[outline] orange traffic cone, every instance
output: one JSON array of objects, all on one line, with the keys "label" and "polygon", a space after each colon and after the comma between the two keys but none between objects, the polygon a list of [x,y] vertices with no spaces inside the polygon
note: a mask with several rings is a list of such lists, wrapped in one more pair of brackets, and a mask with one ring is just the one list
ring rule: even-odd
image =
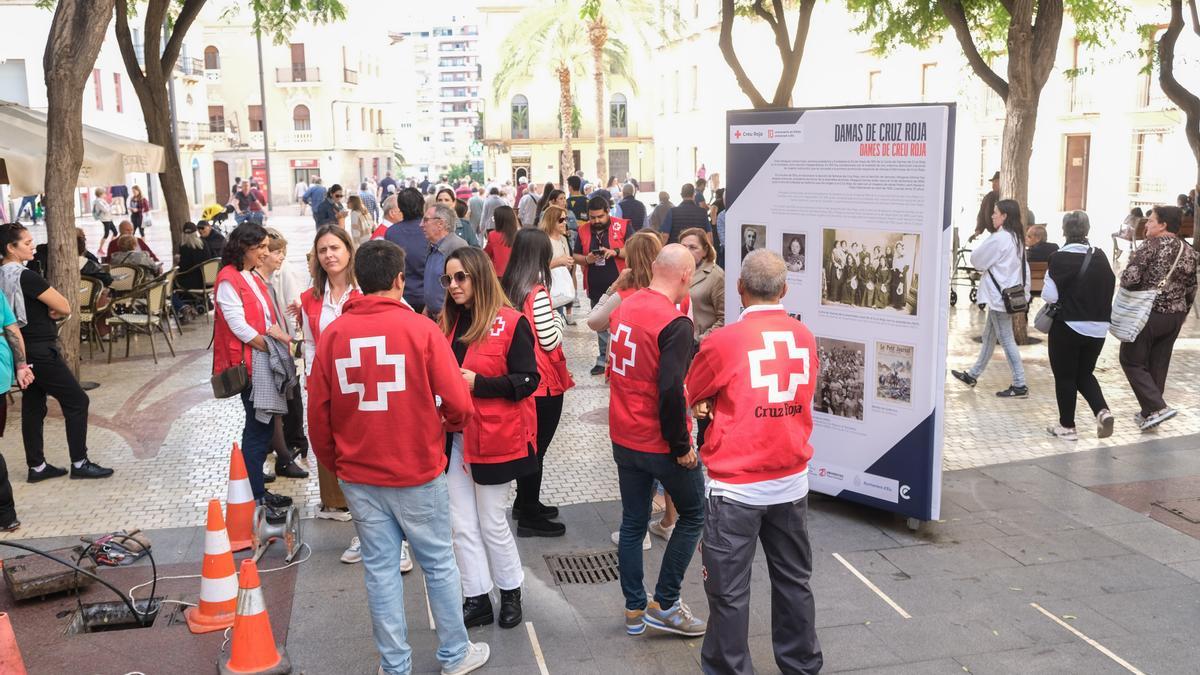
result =
[{"label": "orange traffic cone", "polygon": [[237,443],[234,443],[231,456],[225,519],[232,551],[241,551],[252,547],[253,516],[256,506],[242,453]]},{"label": "orange traffic cone", "polygon": [[257,567],[250,558],[241,562],[239,590],[237,601],[237,613],[233,626],[229,659],[219,666],[219,675],[249,674],[260,675],[283,675],[291,672],[291,666],[285,651],[275,644],[259,580]]},{"label": "orange traffic cone", "polygon": [[7,675],[28,675],[14,635],[8,613],[0,613],[0,673]]},{"label": "orange traffic cone", "polygon": [[237,601],[237,580],[233,557],[218,500],[214,499],[209,502],[199,603],[197,607],[186,609],[185,615],[190,631],[197,634],[222,630],[233,625]]}]

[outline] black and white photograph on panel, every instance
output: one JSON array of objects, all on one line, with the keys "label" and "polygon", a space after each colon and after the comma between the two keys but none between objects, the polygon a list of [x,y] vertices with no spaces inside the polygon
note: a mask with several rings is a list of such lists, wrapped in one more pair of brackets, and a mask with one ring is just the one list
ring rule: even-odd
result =
[{"label": "black and white photograph on panel", "polygon": [[824,306],[840,306],[876,312],[915,316],[918,312],[917,299],[920,235],[916,234],[878,230],[843,228],[825,228],[823,232],[821,301]]},{"label": "black and white photograph on panel", "polygon": [[741,255],[740,259],[744,259],[751,251],[766,247],[766,226],[759,224],[742,224],[740,233],[741,240]]},{"label": "black and white photograph on panel", "polygon": [[817,337],[819,372],[813,404],[814,411],[854,420],[863,421],[866,344],[859,342],[835,338]]},{"label": "black and white photograph on panel", "polygon": [[788,274],[804,273],[806,265],[805,255],[806,251],[806,235],[802,233],[792,233],[784,232],[781,241],[782,245],[780,253],[785,262]]},{"label": "black and white photograph on panel", "polygon": [[910,405],[912,401],[913,371],[913,362],[914,346],[878,341],[875,344],[875,367],[876,389],[875,394],[877,401],[897,404]]}]

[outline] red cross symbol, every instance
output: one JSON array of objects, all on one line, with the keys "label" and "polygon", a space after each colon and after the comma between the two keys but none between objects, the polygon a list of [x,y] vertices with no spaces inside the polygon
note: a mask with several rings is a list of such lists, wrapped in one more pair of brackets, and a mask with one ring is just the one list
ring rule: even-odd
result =
[{"label": "red cross symbol", "polygon": [[506,327],[506,323],[502,317],[497,316],[496,320],[493,325],[490,331],[490,337],[499,337]]},{"label": "red cross symbol", "polygon": [[[750,370],[750,383],[752,388],[766,388],[768,393],[768,403],[787,403],[795,400],[799,387],[809,382],[810,355],[808,350],[799,347],[796,343],[795,334],[789,331],[768,331],[763,333],[764,348],[748,351]],[[780,354],[778,349],[781,344],[785,352]]]},{"label": "red cross symbol", "polygon": [[[387,393],[405,391],[405,356],[401,354],[388,354],[386,350],[386,340],[383,336],[350,339],[350,357],[335,359],[335,366],[341,393],[346,395],[357,394],[359,411],[386,411],[388,407]],[[373,350],[374,359],[369,361],[363,359],[363,352]],[[368,391],[373,396],[368,400]]]},{"label": "red cross symbol", "polygon": [[740,139],[742,135],[742,132],[739,130],[735,132],[735,138]]},{"label": "red cross symbol", "polygon": [[609,361],[612,371],[622,376],[626,376],[626,368],[635,365],[637,344],[630,340],[630,329],[628,325],[620,324],[612,334],[609,347]]}]

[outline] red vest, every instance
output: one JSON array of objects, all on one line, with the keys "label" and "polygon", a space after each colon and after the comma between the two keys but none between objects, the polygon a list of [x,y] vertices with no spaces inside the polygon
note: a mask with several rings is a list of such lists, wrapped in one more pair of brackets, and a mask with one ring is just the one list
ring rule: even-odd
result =
[{"label": "red vest", "polygon": [[[690,317],[691,303],[690,295],[684,297],[682,301],[675,306],[682,315]],[[624,289],[617,292],[622,299],[622,303],[640,289]],[[613,321],[614,314],[610,316],[610,322],[609,327],[611,332],[614,326]]]},{"label": "red vest", "polygon": [[705,436],[705,443],[700,452],[711,479],[740,484],[786,477],[804,471],[814,451],[809,441],[813,427],[811,407],[818,374],[817,346],[810,331],[780,308],[745,312],[739,321],[714,331],[703,341],[685,380],[689,407],[699,401],[715,398],[713,421]]},{"label": "red vest", "polygon": [[[626,235],[629,230],[629,221],[619,218],[610,216],[608,233],[609,239],[609,247],[615,250],[624,248]],[[581,247],[586,256],[592,249],[592,232],[590,224],[583,222],[577,230],[581,240]],[[619,257],[613,258],[619,272],[626,268],[626,261]],[[584,278],[586,286],[587,275],[585,273]]]},{"label": "red vest", "polygon": [[383,239],[390,225],[389,223],[383,223],[378,226],[373,232],[370,239],[372,240]]},{"label": "red vest", "polygon": [[[310,288],[302,294],[301,301],[303,312],[307,320],[305,326],[307,334],[312,338],[313,343],[317,344],[321,331],[320,320],[323,307],[323,299],[315,296],[314,289]],[[352,287],[346,301],[352,298],[361,297],[362,293],[356,288]]]},{"label": "red vest", "polygon": [[[539,387],[535,392],[534,396],[558,396],[575,385],[568,370],[564,353],[561,344],[549,352],[541,348],[539,344],[535,344],[534,350],[540,378]],[[532,327],[536,325],[533,312],[533,304],[537,293],[543,292],[549,295],[548,289],[541,285],[536,285],[531,289],[524,303],[523,312]],[[535,329],[535,343],[537,342]]]},{"label": "red vest", "polygon": [[[658,384],[660,355],[658,342],[659,334],[672,321],[682,316],[678,308],[659,292],[646,288],[638,291],[625,298],[612,316],[608,371],[610,382],[609,426],[612,441],[633,450],[650,453],[668,454],[671,450],[663,437],[658,410],[659,391]],[[691,422],[689,417],[688,426],[690,432]]]},{"label": "red vest", "polygon": [[[248,371],[252,373],[252,358],[249,352],[250,347],[240,341],[231,331],[218,303],[216,307],[216,320],[214,324],[213,347],[214,351],[213,366],[213,374],[217,373],[244,362]],[[261,335],[265,334],[267,327],[264,320],[263,308],[252,288],[240,271],[233,265],[226,265],[220,269],[216,282],[216,289],[223,283],[231,283],[242,301],[246,322]],[[269,298],[269,291],[264,281],[256,275],[252,275],[263,298]],[[273,306],[269,308],[273,321],[278,322]]]},{"label": "red vest", "polygon": [[[529,456],[529,444],[536,444],[536,411],[534,397],[530,396],[516,402],[501,398],[481,398],[472,396],[475,413],[464,429],[464,461],[469,464],[491,464],[508,462]],[[508,374],[507,358],[516,326],[522,314],[510,307],[501,307],[489,333],[480,341],[468,347],[461,367],[482,376],[495,377]],[[454,328],[447,339],[453,340]]]}]

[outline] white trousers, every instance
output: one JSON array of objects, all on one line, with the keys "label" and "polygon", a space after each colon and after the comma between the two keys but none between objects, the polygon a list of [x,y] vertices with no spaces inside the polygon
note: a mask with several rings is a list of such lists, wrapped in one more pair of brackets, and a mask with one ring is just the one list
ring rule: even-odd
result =
[{"label": "white trousers", "polygon": [[474,481],[462,455],[463,439],[461,432],[453,435],[448,477],[449,497],[454,549],[461,577],[464,597],[472,597],[487,594],[497,585],[502,591],[521,588],[524,578],[523,570],[516,544],[505,511],[508,499],[509,485],[479,485]]}]

